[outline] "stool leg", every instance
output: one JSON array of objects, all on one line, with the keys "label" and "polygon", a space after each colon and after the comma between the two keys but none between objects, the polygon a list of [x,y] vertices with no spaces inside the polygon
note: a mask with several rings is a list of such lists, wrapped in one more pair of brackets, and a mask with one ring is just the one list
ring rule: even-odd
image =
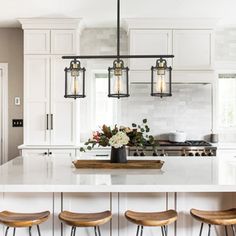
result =
[{"label": "stool leg", "polygon": [[94,230],[95,236],[97,236],[97,229],[95,225]]},{"label": "stool leg", "polygon": [[73,236],[77,235],[76,234],[76,227],[74,227],[74,235]]},{"label": "stool leg", "polygon": [[75,235],[74,234],[74,228],[76,227],[72,226],[71,231],[71,236]]},{"label": "stool leg", "polygon": [[202,234],[203,227],[204,223],[201,223],[200,231],[199,236],[203,235]]},{"label": "stool leg", "polygon": [[232,230],[233,234],[233,236],[236,236],[235,228],[234,225],[231,225]]},{"label": "stool leg", "polygon": [[211,224],[207,225],[209,226],[208,235],[209,236],[210,236],[211,230]]},{"label": "stool leg", "polygon": [[140,226],[138,225],[137,227],[136,236],[139,236],[139,232]]},{"label": "stool leg", "polygon": [[165,233],[164,226],[161,226],[162,236],[165,236]]},{"label": "stool leg", "polygon": [[8,234],[9,227],[7,227],[5,232],[5,236],[9,235]]},{"label": "stool leg", "polygon": [[97,226],[98,231],[98,235],[101,236],[101,233],[100,228],[101,227]]},{"label": "stool leg", "polygon": [[15,229],[14,227],[13,232],[13,236],[15,236],[16,227]]},{"label": "stool leg", "polygon": [[143,226],[141,226],[141,231],[140,236],[143,236]]},{"label": "stool leg", "polygon": [[31,230],[32,228],[30,225],[29,230],[29,236],[32,236]]},{"label": "stool leg", "polygon": [[40,228],[38,224],[37,227],[38,235],[41,236]]},{"label": "stool leg", "polygon": [[228,236],[228,233],[227,226],[225,226],[225,235]]}]

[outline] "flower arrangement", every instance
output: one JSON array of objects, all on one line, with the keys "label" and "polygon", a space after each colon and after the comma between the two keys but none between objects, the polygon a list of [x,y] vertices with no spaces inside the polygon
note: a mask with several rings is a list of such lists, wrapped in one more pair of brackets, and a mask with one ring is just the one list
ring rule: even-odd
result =
[{"label": "flower arrangement", "polygon": [[109,126],[104,125],[101,127],[101,131],[97,131],[93,132],[93,136],[86,142],[85,143],[85,147],[81,147],[80,150],[81,152],[85,152],[86,150],[90,150],[96,145],[104,147],[109,146],[116,148],[120,148],[126,145],[131,146],[144,147],[148,145],[155,145],[155,141],[153,136],[149,135],[150,129],[148,125],[147,124],[147,119],[143,119],[142,124],[138,124],[138,125],[134,123],[132,124],[132,128],[128,127],[120,126],[119,128],[116,124],[113,128]]}]

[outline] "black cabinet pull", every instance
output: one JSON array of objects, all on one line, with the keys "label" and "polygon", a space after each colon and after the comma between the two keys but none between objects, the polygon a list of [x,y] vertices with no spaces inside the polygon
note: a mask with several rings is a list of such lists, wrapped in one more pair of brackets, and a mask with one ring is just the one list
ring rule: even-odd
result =
[{"label": "black cabinet pull", "polygon": [[51,130],[53,130],[53,114],[51,114]]},{"label": "black cabinet pull", "polygon": [[49,153],[45,152],[44,151],[44,155],[47,155]]},{"label": "black cabinet pull", "polygon": [[49,152],[49,155],[52,155],[52,152]]},{"label": "black cabinet pull", "polygon": [[101,157],[108,157],[110,155],[108,154],[97,154],[94,156]]},{"label": "black cabinet pull", "polygon": [[48,123],[49,114],[46,114],[46,129],[49,130],[49,121]]}]

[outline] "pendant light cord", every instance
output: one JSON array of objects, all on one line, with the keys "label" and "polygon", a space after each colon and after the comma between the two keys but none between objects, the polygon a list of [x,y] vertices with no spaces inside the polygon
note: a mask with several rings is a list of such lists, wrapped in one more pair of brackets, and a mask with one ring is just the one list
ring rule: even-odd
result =
[{"label": "pendant light cord", "polygon": [[120,58],[120,0],[117,0],[117,59],[119,62]]}]

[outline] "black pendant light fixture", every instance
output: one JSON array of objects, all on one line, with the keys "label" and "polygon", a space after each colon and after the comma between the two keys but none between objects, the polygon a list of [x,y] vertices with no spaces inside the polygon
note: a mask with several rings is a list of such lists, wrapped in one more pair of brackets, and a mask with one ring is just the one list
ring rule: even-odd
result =
[{"label": "black pendant light fixture", "polygon": [[75,59],[71,61],[70,64],[69,68],[66,67],[64,71],[65,71],[65,98],[75,98],[73,99],[80,98],[84,98],[85,96],[85,68],[81,68],[80,63],[81,62],[76,59]]},{"label": "black pendant light fixture", "polygon": [[167,62],[165,59],[161,58],[156,61],[156,66],[151,68],[151,96],[163,97],[172,96],[171,85],[171,74],[172,68],[167,66]]},{"label": "black pendant light fixture", "polygon": [[108,97],[119,98],[129,97],[129,75],[128,77],[129,68],[125,67],[123,59],[140,58],[150,58],[157,59],[156,66],[151,68],[152,75],[151,80],[151,96],[164,97],[171,96],[171,67],[168,67],[166,59],[175,57],[172,55],[120,55],[120,0],[117,0],[117,55],[94,55],[64,56],[61,58],[66,59],[72,59],[71,63],[69,68],[65,68],[65,98],[85,98],[85,68],[81,68],[80,61],[77,59],[114,59],[113,66],[108,68]]}]

